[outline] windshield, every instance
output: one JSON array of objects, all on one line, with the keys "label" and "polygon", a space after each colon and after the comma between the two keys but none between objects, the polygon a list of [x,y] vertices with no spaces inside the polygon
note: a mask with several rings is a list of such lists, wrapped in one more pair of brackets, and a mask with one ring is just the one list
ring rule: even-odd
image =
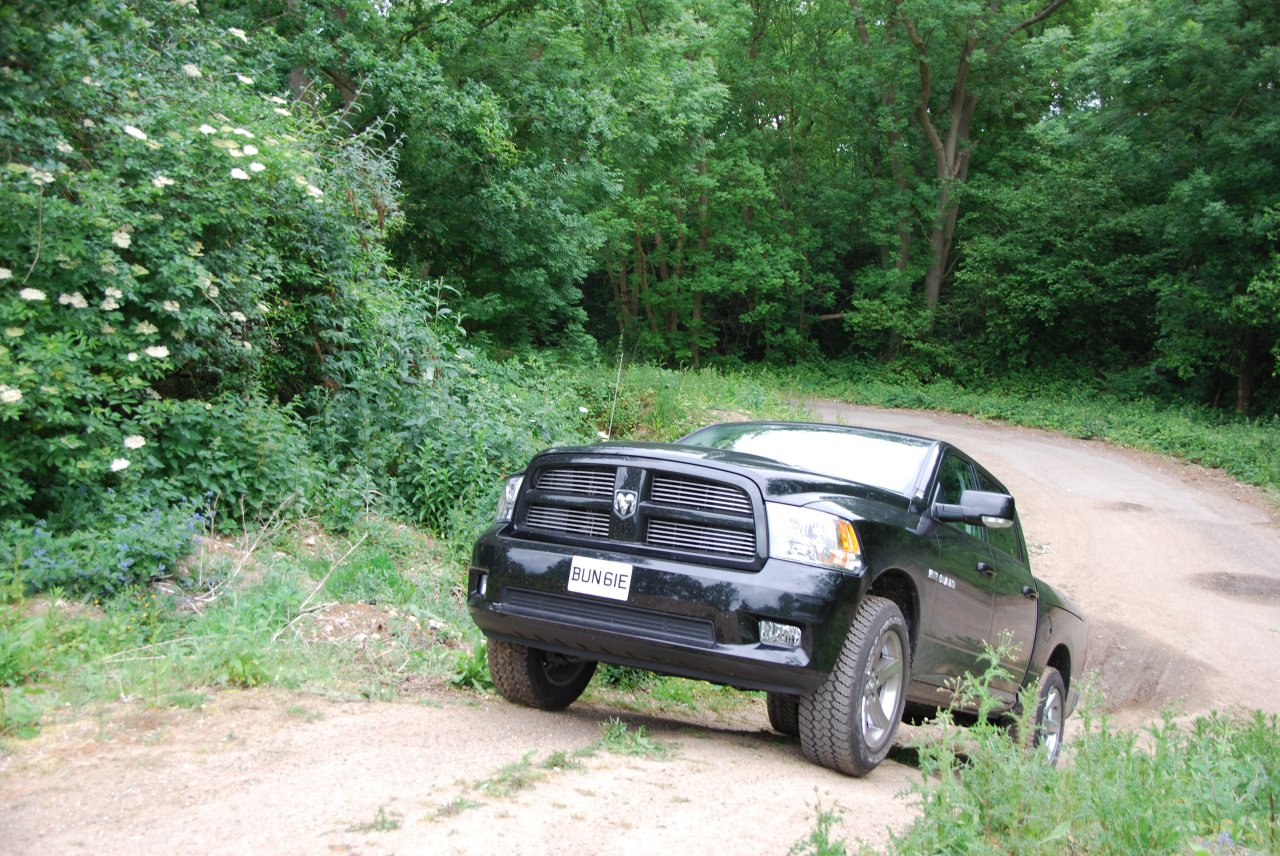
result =
[{"label": "windshield", "polygon": [[933,444],[931,440],[868,430],[797,425],[791,426],[740,423],[710,426],[681,439],[679,443],[757,455],[797,468],[886,489],[904,495],[909,495]]}]

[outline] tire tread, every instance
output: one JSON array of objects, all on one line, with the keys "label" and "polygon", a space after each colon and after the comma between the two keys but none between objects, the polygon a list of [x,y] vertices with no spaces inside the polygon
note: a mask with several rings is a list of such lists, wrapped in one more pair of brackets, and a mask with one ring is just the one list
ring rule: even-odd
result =
[{"label": "tire tread", "polygon": [[[859,605],[848,634],[827,680],[812,693],[800,699],[798,722],[802,748],[806,757],[819,765],[855,776],[865,775],[881,762],[892,746],[897,723],[905,700],[905,682],[909,673],[910,648],[905,619],[896,604],[887,598],[868,594]],[[860,715],[860,663],[870,656],[866,649],[878,641],[881,631],[894,623],[901,627],[904,683],[889,735],[879,750],[870,752],[862,741],[857,720]]]}]

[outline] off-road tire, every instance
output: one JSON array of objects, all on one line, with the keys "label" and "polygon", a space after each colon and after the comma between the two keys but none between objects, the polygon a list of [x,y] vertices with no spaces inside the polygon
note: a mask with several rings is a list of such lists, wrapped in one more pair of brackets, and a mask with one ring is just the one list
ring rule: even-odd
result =
[{"label": "off-road tire", "polygon": [[1052,766],[1056,765],[1061,751],[1065,727],[1066,701],[1066,690],[1065,683],[1059,671],[1052,667],[1046,667],[1041,674],[1037,687],[1035,710],[1026,727],[1026,733],[1016,735],[1027,750],[1037,750],[1044,753],[1046,762]]},{"label": "off-road tire", "polygon": [[591,680],[597,665],[595,661],[572,659],[536,648],[490,639],[488,643],[487,659],[493,683],[502,696],[513,703],[544,710],[558,710],[567,707],[579,697]]},{"label": "off-road tire", "polygon": [[767,709],[770,724],[772,728],[781,733],[790,736],[797,736],[799,732],[799,696],[777,693],[767,693]]},{"label": "off-road tire", "polygon": [[910,671],[910,640],[908,626],[898,605],[884,597],[867,595],[859,605],[845,641],[829,676],[814,692],[799,699],[799,734],[804,755],[814,763],[854,776],[862,776],[874,769],[889,754],[902,715]]}]

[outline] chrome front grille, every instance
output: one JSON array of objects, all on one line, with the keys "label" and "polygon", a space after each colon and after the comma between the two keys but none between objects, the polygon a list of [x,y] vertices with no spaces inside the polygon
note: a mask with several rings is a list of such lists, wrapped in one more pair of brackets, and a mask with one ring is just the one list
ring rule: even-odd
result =
[{"label": "chrome front grille", "polygon": [[760,503],[753,495],[750,482],[701,468],[668,469],[628,459],[615,465],[558,460],[551,456],[543,468],[536,463],[528,474],[517,512],[517,528],[539,538],[615,551],[707,562],[745,569],[758,567],[763,558],[757,551],[756,516]]}]

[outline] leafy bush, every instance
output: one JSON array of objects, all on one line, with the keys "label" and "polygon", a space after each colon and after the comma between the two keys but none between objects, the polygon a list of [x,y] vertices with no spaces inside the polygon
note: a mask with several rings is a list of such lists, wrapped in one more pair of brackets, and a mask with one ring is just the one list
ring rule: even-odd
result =
[{"label": "leafy bush", "polygon": [[325,472],[309,445],[304,425],[289,406],[273,406],[257,395],[227,395],[210,402],[171,400],[159,401],[149,412],[154,440],[141,455],[146,464],[167,476],[162,483],[167,495],[175,501],[202,495],[220,509],[219,522],[235,525],[269,518],[280,505],[306,507],[307,501],[323,491]]},{"label": "leafy bush", "polygon": [[[358,311],[357,283],[375,292],[386,273],[378,230],[396,216],[389,153],[378,154],[363,137],[342,136],[311,120],[310,110],[255,79],[271,45],[251,45],[247,33],[208,24],[192,2],[81,0],[46,4],[7,4],[0,11],[0,205],[9,214],[0,221],[0,410],[0,514],[46,520],[80,490],[99,495],[139,470],[193,484],[207,476],[215,488],[250,495],[252,503],[277,501],[283,479],[261,460],[232,465],[224,455],[204,458],[193,450],[243,442],[250,457],[266,449],[258,437],[232,438],[226,427],[238,396],[252,402],[239,431],[274,430],[281,422],[265,416],[266,404],[334,380],[332,354],[349,345],[349,317]],[[196,419],[197,402],[214,401],[220,418]],[[286,431],[282,454],[298,451],[296,432]],[[168,429],[175,446],[156,453]],[[349,205],[373,197],[378,205]]]},{"label": "leafy bush", "polygon": [[8,519],[0,528],[0,587],[16,591],[43,591],[58,587],[83,595],[111,594],[175,572],[179,561],[191,550],[195,536],[205,530],[206,517],[188,505],[151,504],[145,494],[121,494],[109,489],[101,499],[102,508],[91,512],[86,509],[77,521],[51,527],[45,520],[28,523]]},{"label": "leafy bush", "polygon": [[487,659],[487,642],[482,640],[473,645],[472,650],[455,651],[453,672],[450,678],[451,684],[459,688],[470,689],[483,693],[492,693],[495,688],[489,669]]},{"label": "leafy bush", "polygon": [[445,534],[462,526],[481,508],[487,516],[503,476],[520,471],[534,454],[548,445],[589,441],[592,436],[576,397],[563,375],[537,360],[495,362],[476,354],[466,354],[447,390],[424,401],[423,428],[407,470],[413,504],[422,523]]}]

